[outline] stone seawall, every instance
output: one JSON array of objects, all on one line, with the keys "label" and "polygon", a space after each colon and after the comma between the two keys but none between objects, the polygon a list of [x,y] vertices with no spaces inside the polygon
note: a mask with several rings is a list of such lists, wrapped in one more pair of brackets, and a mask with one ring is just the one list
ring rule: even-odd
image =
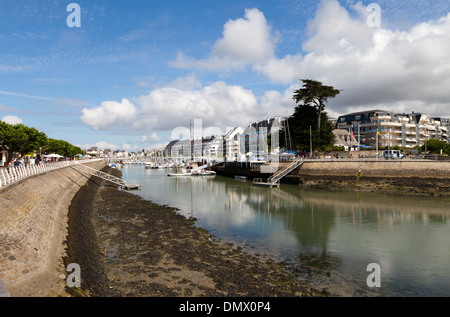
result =
[{"label": "stone seawall", "polygon": [[306,175],[322,175],[345,176],[354,176],[361,170],[361,176],[370,177],[415,177],[450,178],[450,161],[444,161],[400,160],[361,161],[357,160],[353,161],[339,160],[333,161],[307,161],[298,169],[291,174],[299,176]]},{"label": "stone seawall", "polygon": [[[65,253],[65,242],[67,235],[67,212],[72,199],[81,187],[88,181],[88,177],[70,167],[68,167],[28,178],[0,189],[0,277],[8,290],[11,296],[55,296],[64,295],[65,281],[67,273],[64,267],[62,258]],[[100,161],[87,163],[90,167],[101,169],[105,164]]]},{"label": "stone seawall", "polygon": [[[421,196],[450,196],[450,161],[408,160],[340,160],[319,160],[305,161],[303,165],[293,171],[285,177],[281,179],[281,183],[300,185],[305,189],[316,189],[332,191],[356,191],[401,194]],[[236,175],[246,176],[250,179],[255,178],[267,179],[271,174],[264,174],[254,170],[233,165],[229,166],[213,166],[212,169],[221,175],[232,177]],[[290,163],[281,162],[279,168],[283,168]]]},{"label": "stone seawall", "polygon": [[[294,179],[298,179],[304,176],[339,176],[354,177],[360,171],[361,176],[368,177],[386,178],[393,177],[414,177],[437,178],[450,178],[450,161],[435,161],[413,160],[380,160],[376,161],[358,160],[338,160],[316,161],[306,161],[300,167],[293,171],[285,178],[281,181],[291,183]],[[229,176],[241,175],[251,178],[268,178],[271,174],[260,173],[259,171],[235,165],[223,166],[214,166],[212,169],[222,175]],[[289,164],[285,162],[279,162],[279,170]]]}]

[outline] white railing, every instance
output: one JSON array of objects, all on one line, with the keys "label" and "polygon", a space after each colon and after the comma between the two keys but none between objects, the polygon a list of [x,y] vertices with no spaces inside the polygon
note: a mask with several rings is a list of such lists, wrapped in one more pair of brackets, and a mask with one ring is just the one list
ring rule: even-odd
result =
[{"label": "white railing", "polygon": [[98,161],[102,159],[93,159],[89,160],[85,160],[65,161],[53,162],[38,164],[27,165],[27,166],[22,165],[15,167],[10,167],[0,168],[0,187],[6,186],[6,185],[14,183],[22,179],[28,178],[28,177],[63,168],[68,167],[75,164],[86,163]]}]

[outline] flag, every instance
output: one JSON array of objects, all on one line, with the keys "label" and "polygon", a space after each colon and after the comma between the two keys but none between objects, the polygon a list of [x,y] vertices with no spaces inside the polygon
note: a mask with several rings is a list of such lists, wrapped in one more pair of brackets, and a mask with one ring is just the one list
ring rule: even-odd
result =
[{"label": "flag", "polygon": [[351,130],[351,140],[355,140],[356,141],[354,137],[353,130]]},{"label": "flag", "polygon": [[377,132],[379,136],[380,135],[381,137],[381,133],[378,131]]}]

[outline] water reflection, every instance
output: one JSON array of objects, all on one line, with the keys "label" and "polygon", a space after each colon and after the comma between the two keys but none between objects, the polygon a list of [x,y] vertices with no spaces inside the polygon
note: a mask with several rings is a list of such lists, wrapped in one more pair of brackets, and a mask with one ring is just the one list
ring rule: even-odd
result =
[{"label": "water reflection", "polygon": [[[271,189],[252,186],[251,182],[245,182],[223,177],[166,177],[167,171],[147,170],[139,166],[130,166],[123,169],[125,179],[135,179],[143,188],[139,194],[148,199],[180,208],[185,215],[198,218],[198,224],[223,240],[233,242],[245,247],[247,251],[260,254],[280,260],[286,260],[298,268],[319,287],[327,287],[333,293],[339,295],[395,295],[450,296],[450,254],[447,243],[450,237],[450,224],[449,201],[445,199],[421,199],[409,197],[348,193],[306,192],[297,186],[283,186]],[[382,287],[378,289],[368,288],[366,284],[367,275],[366,268],[369,263],[379,263],[382,271]]]}]

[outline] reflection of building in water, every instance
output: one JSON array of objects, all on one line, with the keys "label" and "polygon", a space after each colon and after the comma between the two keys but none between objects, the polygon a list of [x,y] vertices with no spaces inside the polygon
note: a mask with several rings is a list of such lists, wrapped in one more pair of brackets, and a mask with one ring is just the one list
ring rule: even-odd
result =
[{"label": "reflection of building in water", "polygon": [[380,195],[362,195],[358,193],[350,193],[346,194],[342,193],[322,193],[310,192],[306,195],[301,196],[305,202],[319,206],[325,205],[333,208],[337,217],[347,218],[351,211],[353,219],[357,222],[363,219],[365,223],[371,223],[382,225],[394,226],[398,224],[422,223],[427,224],[431,222],[436,223],[446,223],[450,222],[450,213],[448,209],[442,202],[423,198],[419,199],[411,197],[383,196],[382,200]]}]

